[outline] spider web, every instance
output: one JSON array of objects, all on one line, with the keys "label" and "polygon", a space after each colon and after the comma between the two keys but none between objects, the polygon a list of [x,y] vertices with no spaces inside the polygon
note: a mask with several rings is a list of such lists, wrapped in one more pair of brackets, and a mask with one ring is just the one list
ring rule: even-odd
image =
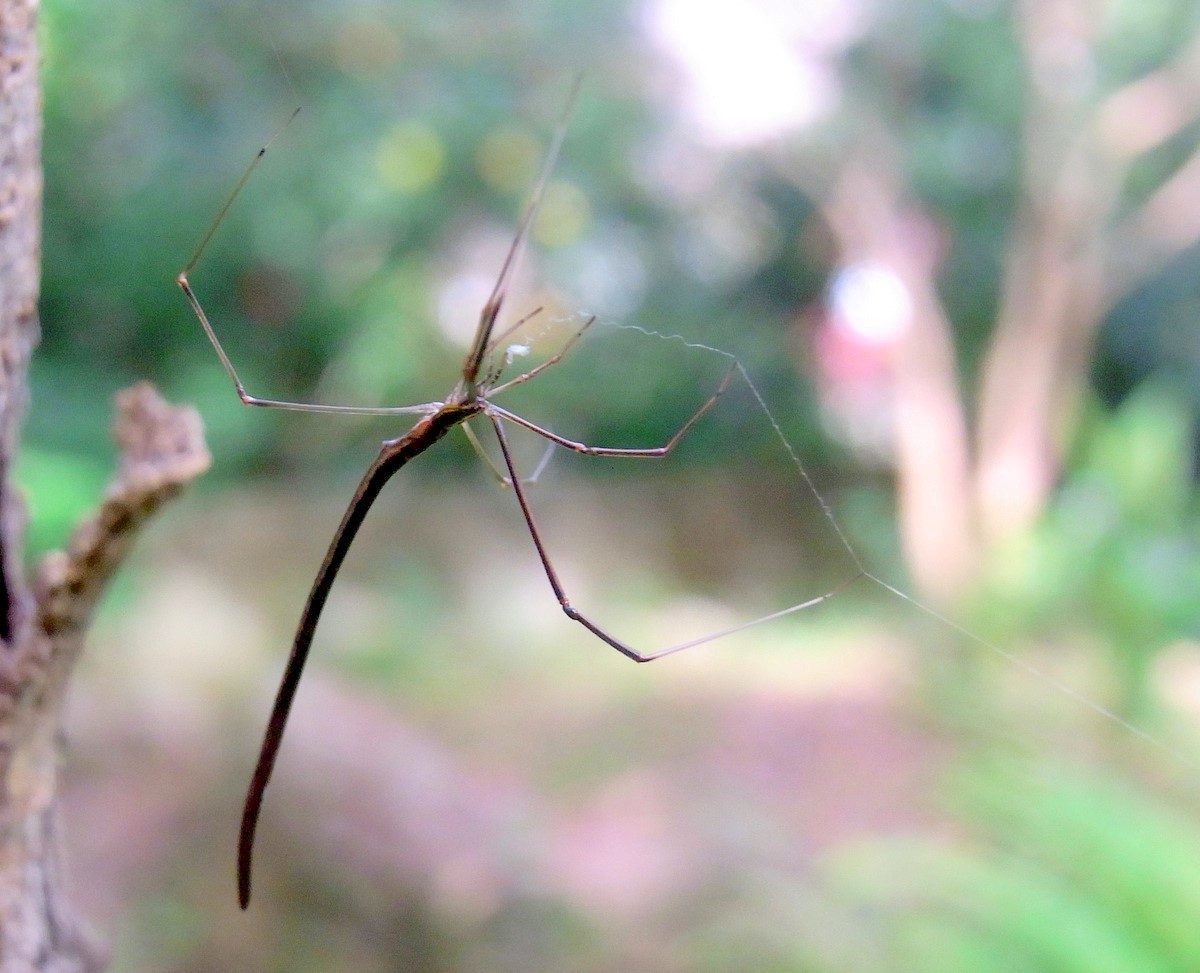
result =
[{"label": "spider web", "polygon": [[[835,514],[833,507],[806,467],[782,423],[740,359],[728,351],[672,333],[664,333],[635,324],[604,320],[596,325],[600,331],[628,333],[678,346],[680,351],[708,356],[715,364],[734,370],[734,383],[714,413],[736,400],[728,412],[754,411],[766,424],[778,457],[782,457],[803,497],[792,496],[793,503],[803,501],[808,514],[796,522],[809,524],[802,536],[786,538],[791,545],[820,552],[816,559],[833,568],[820,576],[809,571],[801,586],[809,593],[795,602],[690,635],[666,647],[638,644],[640,650],[670,654],[717,642],[830,602],[852,586],[870,585],[885,598],[902,603],[971,645],[984,649],[1010,667],[1155,748],[1198,770],[1200,764],[1145,728],[1129,720],[1091,696],[1014,651],[970,629],[871,570]],[[577,328],[586,316],[578,313],[540,322],[531,344],[545,338],[555,328]],[[570,543],[554,544],[555,564],[561,569],[560,558],[570,558]],[[587,597],[576,598],[568,582],[572,603],[588,613]],[[717,368],[708,382],[714,387],[722,370]],[[573,353],[584,360],[590,357],[586,349]],[[645,465],[639,465],[633,476],[644,476]],[[532,501],[537,508],[544,498],[535,496]],[[521,344],[518,354],[527,354],[527,346]],[[553,368],[535,384],[547,381]],[[780,599],[778,589],[766,597]],[[812,526],[812,520],[819,521],[820,531]],[[562,462],[556,455],[550,467]],[[665,622],[674,628],[675,618]],[[564,381],[577,388],[569,377]],[[584,464],[595,460],[582,457]],[[711,623],[714,615],[703,616]]]}]

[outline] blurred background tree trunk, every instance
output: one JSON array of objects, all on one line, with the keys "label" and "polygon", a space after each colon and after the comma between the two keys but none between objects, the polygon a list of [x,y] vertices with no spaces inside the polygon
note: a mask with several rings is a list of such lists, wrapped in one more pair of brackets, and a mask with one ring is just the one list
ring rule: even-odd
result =
[{"label": "blurred background tree trunk", "polygon": [[[942,299],[951,230],[905,172],[905,133],[891,119],[869,116],[856,145],[803,186],[818,203],[836,241],[842,266],[881,268],[902,285],[905,325],[896,330],[891,362],[892,462],[896,476],[898,525],[906,564],[920,598],[947,609],[972,592],[1004,544],[1027,533],[1047,509],[1065,468],[1088,399],[1096,340],[1108,313],[1200,240],[1200,151],[1172,144],[1200,118],[1200,103],[1194,95],[1200,71],[1200,40],[1192,40],[1160,66],[1116,85],[1102,68],[1104,33],[1111,5],[1087,0],[1032,0],[1012,6],[1013,28],[1019,43],[1025,109],[1019,134],[1018,201],[990,336],[977,365],[964,365],[957,355],[953,310]],[[1131,199],[1126,188],[1136,167],[1168,145],[1181,155],[1175,167]]]}]

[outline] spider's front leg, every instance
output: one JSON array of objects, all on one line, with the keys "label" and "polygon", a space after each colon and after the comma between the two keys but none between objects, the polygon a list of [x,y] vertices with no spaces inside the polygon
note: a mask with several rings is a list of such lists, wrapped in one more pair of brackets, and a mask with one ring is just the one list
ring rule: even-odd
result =
[{"label": "spider's front leg", "polygon": [[[391,407],[348,406],[269,399],[256,396],[248,393],[189,281],[189,275],[203,252],[203,244],[186,268],[181,271],[176,279],[229,377],[241,402],[246,405],[267,408],[314,413],[326,413],[379,416],[386,415],[432,415],[440,409],[443,403],[437,402],[409,406]],[[207,244],[209,236],[203,242]]]},{"label": "spider's front leg", "polygon": [[264,398],[252,394],[247,391],[190,282],[190,277],[231,209],[275,139],[299,112],[298,107],[284,125],[256,154],[221,207],[185,266],[176,277],[176,283],[180,287],[230,379],[241,402],[246,405],[302,412],[366,415],[432,415],[441,408],[442,403],[426,403],[412,406],[384,407],[330,405]]}]

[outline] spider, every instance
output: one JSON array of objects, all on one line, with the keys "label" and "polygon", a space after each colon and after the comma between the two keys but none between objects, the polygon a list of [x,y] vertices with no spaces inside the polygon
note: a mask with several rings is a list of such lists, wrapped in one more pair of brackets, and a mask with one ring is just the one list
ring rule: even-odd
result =
[{"label": "spider", "polygon": [[188,279],[232,206],[274,139],[259,150],[176,279],[244,405],[308,412],[366,415],[415,415],[420,417],[403,436],[386,441],[364,474],[334,534],[308,594],[269,720],[243,809],[238,842],[237,879],[239,903],[244,910],[250,901],[252,853],[260,810],[319,619],[337,575],[361,525],[386,483],[402,468],[453,430],[476,416],[486,419],[494,432],[506,472],[500,476],[512,488],[549,585],[563,612],[605,643],[635,662],[648,662],[710,639],[702,639],[648,653],[634,648],[606,631],[573,606],[544,545],[510,448],[505,424],[521,426],[556,446],[589,456],[632,458],[664,458],[715,405],[730,386],[739,368],[735,359],[713,393],[663,446],[644,448],[592,446],[563,437],[499,405],[495,400],[505,391],[530,380],[560,362],[595,319],[590,317],[557,354],[513,378],[501,382],[505,369],[525,350],[519,345],[504,346],[505,340],[538,310],[497,334],[497,323],[559,153],[580,82],[575,81],[539,175],[489,297],[483,307],[459,380],[442,401],[395,407],[364,407],[307,403],[262,398],[248,393]]}]

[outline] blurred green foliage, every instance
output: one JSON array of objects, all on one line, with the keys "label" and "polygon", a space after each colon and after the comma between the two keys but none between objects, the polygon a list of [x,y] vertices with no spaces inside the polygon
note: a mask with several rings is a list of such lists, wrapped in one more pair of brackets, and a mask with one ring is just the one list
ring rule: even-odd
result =
[{"label": "blurred green foliage", "polygon": [[[452,384],[461,352],[433,328],[439,291],[475,231],[510,235],[573,73],[592,59],[555,38],[578,29],[581,48],[633,46],[622,3],[590,4],[586,15],[565,2],[543,8],[341,5],[336,12],[292,5],[117,6],[105,14],[86,4],[61,3],[45,8],[47,103],[43,379],[30,433],[36,440],[85,452],[103,438],[104,401],[122,383],[145,376],[199,405],[209,423],[219,474],[281,460],[281,418],[242,411],[173,282],[256,148],[276,133],[296,104],[304,110],[279,138],[194,272],[193,281],[251,392],[286,399],[330,395],[356,402],[397,404],[437,398]],[[796,296],[811,298],[820,290],[820,267],[803,268],[785,305],[746,294],[745,283],[697,280],[673,253],[691,218],[639,186],[636,169],[658,107],[640,90],[637,70],[623,77],[604,66],[588,73],[556,176],[584,194],[586,226],[546,253],[545,278],[566,289],[595,274],[616,298],[596,311],[719,344],[730,334],[745,338],[762,378],[797,416],[793,362],[779,356]],[[606,438],[636,423],[628,405],[643,399],[636,382],[679,387],[683,373],[632,376],[627,361],[592,361],[588,381],[633,393],[612,397],[577,435]],[[619,296],[626,285],[611,264],[622,250],[646,256],[633,264],[633,290],[644,277],[648,298]],[[781,223],[794,241],[804,229],[806,204],[793,196]],[[339,436],[336,423],[308,423],[317,440]],[[730,158],[731,179],[754,162]],[[85,416],[70,408],[81,397],[91,404]]]},{"label": "blurred green foliage", "polygon": [[[1016,194],[1022,97],[1016,50],[1005,5],[923,2],[880,16],[842,64],[844,110],[788,147],[768,144],[756,152],[701,144],[674,123],[672,67],[640,31],[641,9],[620,0],[578,6],[565,0],[490,5],[348,2],[334,8],[292,3],[91,4],[57,0],[42,11],[46,62],[46,199],[42,358],[31,435],[41,444],[88,453],[103,439],[107,399],[120,384],[145,377],[198,404],[212,428],[218,475],[286,461],[280,417],[242,413],[173,281],[254,152],[300,106],[192,277],[252,392],[295,399],[319,395],[392,404],[438,397],[453,380],[460,351],[434,328],[440,291],[473,233],[509,234],[573,73],[587,72],[557,175],[583,202],[582,223],[542,249],[541,274],[579,308],[726,348],[741,356],[808,457],[829,458],[798,370],[807,355],[800,313],[819,298],[829,258],[810,202],[787,173],[793,165],[828,164],[863,112],[887,114],[904,138],[909,176],[952,233],[942,286],[968,376],[988,336]],[[1195,301],[1195,289],[1150,287],[1136,296],[1139,314],[1119,308],[1102,350],[1101,395],[1117,399],[1140,377],[1163,366],[1194,377],[1200,348],[1179,356],[1178,342],[1156,331],[1164,302]],[[1103,69],[1118,81],[1169,54],[1192,16],[1182,4],[1114,5]],[[632,373],[627,358],[589,357],[587,381],[612,393],[577,435],[604,440],[639,427],[642,382],[673,390],[690,384],[679,370]],[[645,173],[651,159],[665,152],[704,173],[704,194],[672,199]],[[305,424],[310,443],[349,438],[337,421]],[[705,219],[733,230],[723,257],[705,231]],[[1145,164],[1160,174],[1173,164],[1169,153]]]},{"label": "blurred green foliage", "polygon": [[27,546],[33,552],[39,553],[65,546],[70,531],[95,504],[98,497],[102,495],[108,479],[108,470],[103,464],[84,455],[28,446],[21,452],[15,474],[30,498],[32,506]]},{"label": "blurred green foliage", "polygon": [[1125,783],[1065,772],[1060,765],[989,761],[959,775],[951,790],[967,833],[955,838],[915,837],[850,845],[831,856],[822,866],[832,896],[855,917],[856,940],[830,946],[827,969],[885,968],[896,973],[977,970],[1038,973],[1163,973],[1193,969],[1200,952],[1200,878],[1193,867],[1200,845],[1194,821],[1170,802]]},{"label": "blurred green foliage", "polygon": [[1193,480],[1192,420],[1185,395],[1174,385],[1147,382],[1116,411],[1096,406],[1085,424],[1071,469],[1054,501],[1035,527],[993,553],[989,576],[980,591],[974,618],[1005,645],[1031,631],[1096,641],[1110,653],[1120,689],[1116,707],[1131,720],[1147,718],[1153,662],[1182,638],[1200,638],[1200,517]]}]

